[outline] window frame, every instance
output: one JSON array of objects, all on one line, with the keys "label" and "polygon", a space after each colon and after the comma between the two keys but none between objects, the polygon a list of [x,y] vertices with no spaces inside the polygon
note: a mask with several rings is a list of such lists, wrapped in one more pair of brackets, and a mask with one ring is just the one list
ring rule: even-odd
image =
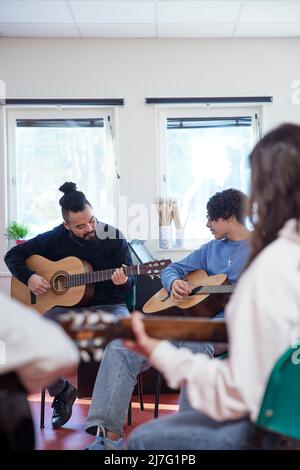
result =
[{"label": "window frame", "polygon": [[119,160],[118,144],[116,138],[117,134],[118,108],[114,106],[96,107],[69,106],[53,105],[52,106],[16,107],[11,106],[6,109],[6,140],[7,144],[6,159],[6,198],[7,202],[6,213],[6,226],[13,220],[18,219],[17,196],[17,170],[16,147],[16,121],[19,119],[63,119],[100,118],[104,120],[104,127],[106,134],[106,142],[108,146],[108,150],[112,156],[112,163],[113,171],[116,175],[115,182],[110,180],[109,191],[111,196],[111,200],[115,208],[115,224],[119,217],[119,180],[118,176]]},{"label": "window frame", "polygon": [[[160,197],[167,198],[171,196],[168,195],[167,154],[167,118],[195,118],[200,117],[204,118],[246,116],[251,116],[254,124],[254,144],[264,135],[266,127],[266,103],[230,103],[226,104],[222,103],[210,104],[198,104],[192,104],[156,105],[156,161],[157,172],[156,185],[156,197]],[[190,252],[198,247],[199,244],[194,247],[170,248],[166,251],[185,251]],[[159,248],[159,241],[158,239],[157,251],[165,251],[167,250]],[[201,243],[207,241],[198,239]],[[255,114],[258,118],[258,122],[255,118]]]}]

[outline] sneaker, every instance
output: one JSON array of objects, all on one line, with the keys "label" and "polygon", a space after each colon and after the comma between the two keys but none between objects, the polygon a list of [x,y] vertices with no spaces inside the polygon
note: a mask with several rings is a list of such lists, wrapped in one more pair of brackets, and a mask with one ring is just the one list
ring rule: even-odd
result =
[{"label": "sneaker", "polygon": [[125,448],[125,442],[124,438],[120,438],[119,440],[112,440],[106,437],[106,430],[101,425],[98,429],[98,434],[100,430],[102,433],[102,435],[97,435],[95,439],[85,450],[95,450],[99,451],[104,450],[124,450]]},{"label": "sneaker", "polygon": [[72,414],[72,407],[78,395],[77,389],[72,385],[68,382],[65,383],[68,385],[68,389],[62,392],[54,398],[52,405],[51,405],[53,409],[52,420],[51,420],[53,428],[59,428],[63,426],[70,418]]}]

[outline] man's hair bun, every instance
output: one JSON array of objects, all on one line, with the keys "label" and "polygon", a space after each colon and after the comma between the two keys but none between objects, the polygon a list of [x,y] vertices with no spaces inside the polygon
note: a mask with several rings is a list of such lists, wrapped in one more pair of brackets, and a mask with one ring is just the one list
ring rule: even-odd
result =
[{"label": "man's hair bun", "polygon": [[76,191],[77,186],[76,185],[75,183],[71,182],[65,182],[64,184],[59,187],[59,190],[65,194],[72,193],[70,192]]}]

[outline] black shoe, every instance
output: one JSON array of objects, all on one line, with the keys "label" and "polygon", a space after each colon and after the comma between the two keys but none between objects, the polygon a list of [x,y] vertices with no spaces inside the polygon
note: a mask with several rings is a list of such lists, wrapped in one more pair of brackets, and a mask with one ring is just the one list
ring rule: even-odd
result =
[{"label": "black shoe", "polygon": [[77,389],[68,382],[66,382],[68,386],[67,390],[62,392],[54,398],[52,405],[53,411],[52,420],[51,420],[53,428],[59,428],[63,426],[70,418],[72,414],[72,406],[78,395]]}]

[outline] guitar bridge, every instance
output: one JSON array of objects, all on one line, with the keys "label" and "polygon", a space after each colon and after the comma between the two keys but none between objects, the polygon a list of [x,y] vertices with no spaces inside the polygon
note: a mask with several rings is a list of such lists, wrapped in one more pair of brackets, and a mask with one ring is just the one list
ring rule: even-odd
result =
[{"label": "guitar bridge", "polygon": [[161,299],[161,302],[163,302],[167,301],[170,297],[170,293],[169,292],[166,296]]},{"label": "guitar bridge", "polygon": [[36,296],[31,290],[30,293],[31,305],[37,304],[36,303]]}]

